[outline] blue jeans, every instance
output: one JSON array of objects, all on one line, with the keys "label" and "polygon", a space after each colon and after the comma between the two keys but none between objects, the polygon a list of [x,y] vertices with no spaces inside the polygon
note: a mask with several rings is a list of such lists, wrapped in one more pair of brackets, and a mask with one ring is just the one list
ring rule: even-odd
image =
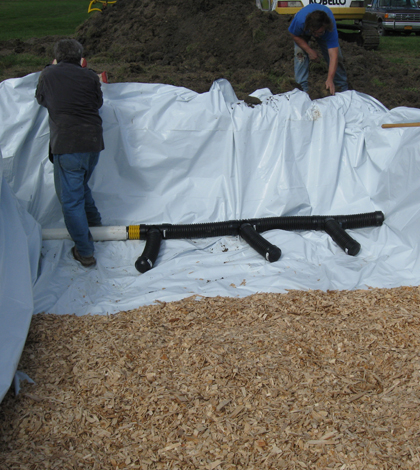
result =
[{"label": "blue jeans", "polygon": [[54,154],[54,180],[56,193],[61,204],[65,222],[68,231],[75,244],[77,250],[81,256],[88,257],[93,255],[94,249],[93,239],[88,226],[97,226],[101,225],[101,216],[95,204],[88,182],[97,163],[99,158],[99,152],[91,152],[89,153],[59,154]]},{"label": "blue jeans", "polygon": [[[304,92],[309,92],[308,78],[309,76],[309,65],[310,61],[307,53],[303,50],[295,43],[294,50],[294,70],[296,82],[300,84]],[[343,62],[343,57],[339,46],[338,55],[338,64],[336,73],[333,81],[338,91],[348,91],[348,86],[347,77]],[[321,38],[316,40],[320,47],[323,56],[328,66],[329,66],[329,56],[326,42]]]}]

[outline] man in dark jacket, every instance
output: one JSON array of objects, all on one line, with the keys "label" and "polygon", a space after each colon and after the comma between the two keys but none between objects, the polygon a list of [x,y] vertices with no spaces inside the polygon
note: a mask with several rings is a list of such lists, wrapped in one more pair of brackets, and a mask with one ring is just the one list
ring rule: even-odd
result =
[{"label": "man in dark jacket", "polygon": [[53,48],[57,65],[48,65],[40,75],[36,92],[36,98],[39,104],[47,108],[49,115],[50,139],[51,152],[53,156],[55,189],[61,204],[66,227],[75,244],[72,250],[74,258],[86,267],[96,265],[93,240],[88,226],[101,226],[101,216],[95,204],[88,182],[98,161],[100,151],[104,149],[102,122],[99,111],[103,103],[103,98],[100,81],[96,73],[80,65],[83,53],[83,46],[74,39],[64,39],[57,42]]}]

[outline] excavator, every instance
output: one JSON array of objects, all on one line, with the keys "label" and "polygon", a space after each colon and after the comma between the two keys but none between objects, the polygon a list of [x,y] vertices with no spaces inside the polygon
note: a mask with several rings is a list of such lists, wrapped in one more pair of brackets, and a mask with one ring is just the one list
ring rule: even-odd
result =
[{"label": "excavator", "polygon": [[365,13],[365,9],[364,0],[256,0],[257,7],[264,11],[275,11],[281,15],[287,15],[291,18],[302,8],[310,4],[315,3],[329,7],[333,14],[336,21],[338,33],[340,38],[348,42],[355,42],[360,46],[368,50],[374,50],[378,48],[380,40],[379,34],[376,28],[372,26],[365,26],[362,21]]}]

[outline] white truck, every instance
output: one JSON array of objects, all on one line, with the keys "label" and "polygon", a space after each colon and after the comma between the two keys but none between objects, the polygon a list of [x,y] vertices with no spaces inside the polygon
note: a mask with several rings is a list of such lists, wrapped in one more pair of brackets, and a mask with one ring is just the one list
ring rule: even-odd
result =
[{"label": "white truck", "polygon": [[365,12],[365,7],[364,0],[256,0],[257,6],[264,11],[275,11],[281,15],[289,15],[291,19],[301,8],[313,3],[323,5],[330,8],[336,21],[340,39],[350,42],[355,42],[366,49],[378,49],[380,37],[376,28],[372,26],[364,26],[362,22]]}]

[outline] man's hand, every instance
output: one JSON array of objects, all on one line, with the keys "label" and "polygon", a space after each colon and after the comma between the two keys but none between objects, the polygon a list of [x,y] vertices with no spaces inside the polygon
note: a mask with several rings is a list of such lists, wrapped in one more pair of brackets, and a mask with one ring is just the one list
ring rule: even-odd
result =
[{"label": "man's hand", "polygon": [[335,95],[335,86],[333,80],[334,79],[327,78],[326,83],[325,81],[326,90],[329,90],[331,95]]},{"label": "man's hand", "polygon": [[307,52],[309,59],[313,61],[316,61],[320,58],[319,57],[318,53],[314,50],[310,48],[309,47]]},{"label": "man's hand", "polygon": [[330,48],[328,49],[329,57],[330,60],[328,74],[327,79],[325,83],[326,89],[330,91],[331,95],[335,95],[335,86],[333,80],[334,79],[338,64],[338,47],[336,48]]},{"label": "man's hand", "polygon": [[301,37],[293,35],[294,34],[290,33],[293,40],[296,44],[299,47],[304,51],[306,52],[310,60],[317,61],[319,57],[318,53],[310,47],[307,41]]}]

